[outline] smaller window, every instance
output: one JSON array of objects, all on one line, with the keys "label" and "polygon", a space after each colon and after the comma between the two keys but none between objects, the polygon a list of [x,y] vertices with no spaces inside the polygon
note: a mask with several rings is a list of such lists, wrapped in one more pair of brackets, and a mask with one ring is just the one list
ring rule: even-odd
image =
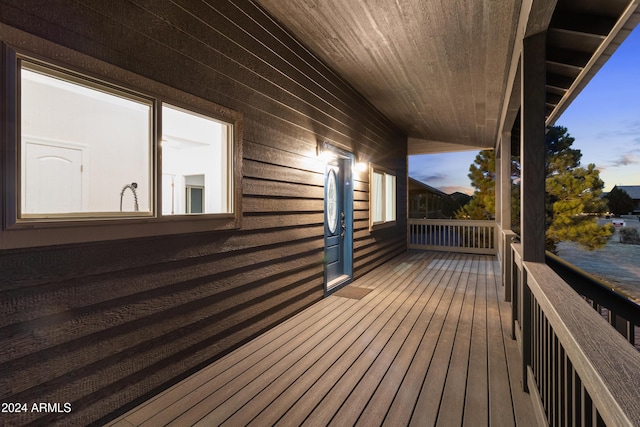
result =
[{"label": "smaller window", "polygon": [[371,166],[370,189],[370,229],[387,226],[395,225],[396,219],[396,176],[390,171],[373,165]]},{"label": "smaller window", "polygon": [[234,212],[233,199],[234,195],[232,125],[191,111],[164,104],[162,110],[162,163],[163,185],[162,215],[197,214],[230,214]]}]

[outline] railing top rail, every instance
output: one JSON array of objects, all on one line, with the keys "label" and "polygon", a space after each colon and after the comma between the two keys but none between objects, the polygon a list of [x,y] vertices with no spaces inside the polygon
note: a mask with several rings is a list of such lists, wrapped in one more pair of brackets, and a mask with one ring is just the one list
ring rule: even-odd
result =
[{"label": "railing top rail", "polygon": [[490,226],[494,227],[497,226],[496,222],[492,220],[473,220],[451,219],[425,219],[409,218],[408,220],[409,224],[425,224],[448,225],[473,226]]},{"label": "railing top rail", "polygon": [[640,425],[640,354],[576,293],[548,266],[542,263],[522,262],[527,274],[527,283],[548,320],[599,411],[607,425],[628,426]]},{"label": "railing top rail", "polygon": [[[637,325],[640,325],[640,304],[633,301],[632,297],[621,290],[613,288],[603,281],[550,252],[546,252],[546,263],[575,290],[579,294],[596,301],[608,309],[612,309],[618,314]],[[571,274],[563,274],[567,272]]]}]

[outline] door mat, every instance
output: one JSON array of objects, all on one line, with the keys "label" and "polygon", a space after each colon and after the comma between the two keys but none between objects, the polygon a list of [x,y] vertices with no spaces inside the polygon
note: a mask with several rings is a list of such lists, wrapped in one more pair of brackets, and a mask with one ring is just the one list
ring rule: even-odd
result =
[{"label": "door mat", "polygon": [[373,289],[359,287],[353,286],[347,286],[340,289],[333,294],[334,295],[347,298],[356,299],[361,299],[373,290]]}]

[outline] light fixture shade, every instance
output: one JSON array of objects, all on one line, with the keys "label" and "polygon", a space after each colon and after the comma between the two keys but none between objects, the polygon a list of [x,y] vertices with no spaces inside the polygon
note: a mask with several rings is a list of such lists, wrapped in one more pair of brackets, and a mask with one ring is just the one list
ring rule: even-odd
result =
[{"label": "light fixture shade", "polygon": [[335,154],[330,145],[327,141],[321,141],[323,142],[318,142],[317,147],[317,157],[321,160],[325,161],[326,162],[332,159],[333,158],[335,158]]},{"label": "light fixture shade", "polygon": [[356,172],[361,173],[366,172],[368,168],[368,164],[367,163],[362,161],[358,161],[357,163],[356,161],[354,168]]}]

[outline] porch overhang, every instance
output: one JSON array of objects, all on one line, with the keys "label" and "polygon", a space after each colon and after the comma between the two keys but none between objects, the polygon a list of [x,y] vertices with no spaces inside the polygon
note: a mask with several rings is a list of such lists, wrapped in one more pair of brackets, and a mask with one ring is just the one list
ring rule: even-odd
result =
[{"label": "porch overhang", "polygon": [[513,131],[520,105],[520,57],[523,38],[546,30],[546,124],[552,125],[640,21],[639,0],[518,0],[510,2],[497,2],[489,0],[440,2],[426,2],[419,0],[400,0],[384,3],[359,0],[344,2],[333,0],[300,2],[291,0],[259,0],[260,4],[317,55],[364,96],[363,102],[371,103],[386,115],[407,134],[409,155],[493,148],[497,147],[503,133]]}]

